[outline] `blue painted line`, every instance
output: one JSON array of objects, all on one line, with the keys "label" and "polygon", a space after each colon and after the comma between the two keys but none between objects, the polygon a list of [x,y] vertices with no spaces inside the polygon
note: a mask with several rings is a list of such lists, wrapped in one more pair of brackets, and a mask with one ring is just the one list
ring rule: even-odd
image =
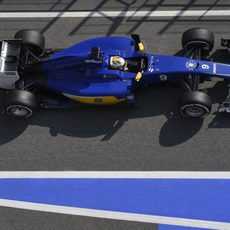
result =
[{"label": "blue painted line", "polygon": [[6,199],[47,204],[51,204],[74,207],[114,211],[164,216],[225,222],[230,222],[230,180],[224,179],[0,179],[0,199]]},{"label": "blue painted line", "polygon": [[184,227],[172,225],[158,225],[158,230],[207,230],[209,229],[201,228],[203,229],[199,228],[189,227]]}]

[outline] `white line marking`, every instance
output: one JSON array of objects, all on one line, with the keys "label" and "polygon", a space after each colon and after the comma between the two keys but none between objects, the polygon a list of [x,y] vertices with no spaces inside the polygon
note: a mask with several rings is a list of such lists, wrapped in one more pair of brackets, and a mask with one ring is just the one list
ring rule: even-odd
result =
[{"label": "white line marking", "polygon": [[157,10],[155,11],[86,11],[56,12],[0,12],[0,18],[54,18],[58,17],[63,18],[75,17],[76,18],[81,17],[79,18],[92,17],[151,17],[149,18],[158,17],[177,17],[175,16],[182,17],[208,17],[219,16],[223,17],[230,16],[230,10],[185,10],[187,11],[181,10],[177,10],[165,11]]},{"label": "white line marking", "polygon": [[185,226],[197,228],[214,229],[226,229],[224,230],[230,229],[230,223],[210,221],[200,220],[181,218],[170,217],[150,215],[138,214],[122,212],[108,211],[92,209],[88,209],[72,207],[53,205],[42,204],[30,202],[15,201],[11,200],[0,199],[0,206],[7,207],[23,209],[36,211],[40,211],[56,213],[63,214],[75,215],[93,217],[111,219],[142,222],[151,223],[163,224],[172,225]]},{"label": "white line marking", "polygon": [[192,171],[0,171],[0,179],[3,178],[128,178],[157,179],[230,179],[230,172],[214,172]]},{"label": "white line marking", "polygon": [[213,73],[216,74],[216,63],[214,63],[213,66]]}]

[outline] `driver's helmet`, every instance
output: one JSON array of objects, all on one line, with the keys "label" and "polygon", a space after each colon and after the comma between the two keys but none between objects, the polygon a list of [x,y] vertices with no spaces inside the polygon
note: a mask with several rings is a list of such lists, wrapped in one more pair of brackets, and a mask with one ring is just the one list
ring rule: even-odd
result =
[{"label": "driver's helmet", "polygon": [[124,60],[125,59],[119,56],[112,56],[110,59],[110,67],[114,69],[121,69],[125,67],[126,63],[126,61]]}]

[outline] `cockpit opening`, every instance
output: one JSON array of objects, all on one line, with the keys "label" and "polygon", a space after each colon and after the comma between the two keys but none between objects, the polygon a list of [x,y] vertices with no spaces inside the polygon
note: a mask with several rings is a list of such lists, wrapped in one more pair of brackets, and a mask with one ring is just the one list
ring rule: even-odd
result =
[{"label": "cockpit opening", "polygon": [[134,57],[128,58],[124,58],[120,56],[111,56],[110,59],[109,64],[111,69],[120,70],[128,72],[138,73],[139,72],[144,72],[147,70],[148,60],[146,56]]}]

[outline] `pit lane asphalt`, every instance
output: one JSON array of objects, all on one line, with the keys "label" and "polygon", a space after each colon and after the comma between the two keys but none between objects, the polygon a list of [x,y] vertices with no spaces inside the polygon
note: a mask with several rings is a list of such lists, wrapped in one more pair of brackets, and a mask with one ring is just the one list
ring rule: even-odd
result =
[{"label": "pit lane asphalt", "polygon": [[[177,99],[181,92],[178,87],[165,84],[149,87],[140,95],[138,109],[110,108],[81,108],[74,110],[59,110],[41,111],[29,120],[14,120],[0,115],[0,170],[20,171],[27,170],[48,170],[72,170],[76,171],[85,170],[93,170],[100,171],[104,170],[157,171],[228,171],[230,167],[229,141],[230,135],[230,114],[216,114],[219,102],[224,99],[227,94],[222,82],[216,81],[205,83],[202,87],[207,88],[213,100],[213,109],[211,114],[203,120],[188,120],[181,118],[177,111]],[[220,36],[230,38],[229,17],[214,17],[184,18],[176,17],[170,20],[166,18],[147,18],[82,18],[0,19],[0,39],[11,38],[17,30],[30,28],[42,31],[46,37],[47,47],[56,48],[63,48],[88,38],[107,35],[117,35],[128,36],[132,32],[139,33],[145,45],[147,52],[174,55],[181,49],[181,34],[187,29],[193,27],[202,27],[215,31],[216,45],[213,51],[220,50]],[[230,9],[229,1],[204,1],[181,1],[133,1],[129,4],[121,1],[35,1],[29,0],[24,3],[19,3],[15,0],[0,1],[0,11],[48,11],[63,10],[67,11],[76,10],[132,10],[219,9]],[[78,224],[86,225],[90,229],[96,229],[94,223],[100,223],[98,229],[104,229],[114,221],[106,220],[105,222],[91,218],[73,217],[51,214],[40,214],[38,220],[36,212],[13,210],[6,208],[1,208],[1,217],[5,218],[6,226],[2,229],[31,229],[17,226],[17,218],[24,216],[26,222],[28,212],[34,217],[27,224],[35,226],[37,219],[44,229],[63,229],[59,223],[63,217],[63,222],[73,221],[73,225],[65,225],[65,229],[76,229],[71,227]],[[147,229],[151,225],[125,222],[121,229]],[[46,228],[41,216],[50,220]],[[219,57],[221,52],[213,52],[214,58]],[[57,225],[53,228],[51,224],[52,220]],[[12,220],[15,226],[8,224]],[[141,226],[132,227],[133,223]],[[114,223],[114,229],[118,226]]]}]

